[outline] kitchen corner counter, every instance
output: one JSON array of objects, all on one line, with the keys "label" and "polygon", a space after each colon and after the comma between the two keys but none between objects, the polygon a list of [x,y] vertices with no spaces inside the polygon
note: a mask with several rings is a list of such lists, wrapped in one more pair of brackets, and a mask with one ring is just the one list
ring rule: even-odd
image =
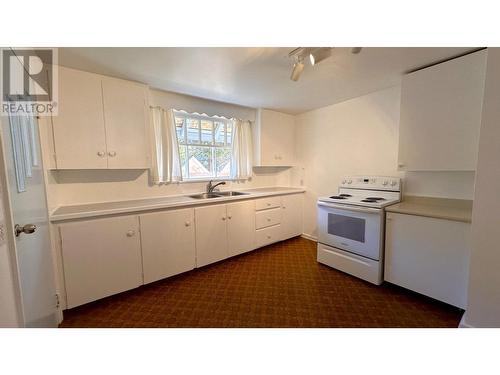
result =
[{"label": "kitchen corner counter", "polygon": [[261,187],[263,188],[243,189],[237,191],[249,193],[245,195],[207,199],[202,200],[189,197],[197,193],[162,197],[120,201],[61,206],[54,210],[51,214],[49,218],[51,222],[58,222],[62,221],[111,215],[163,209],[197,206],[209,204],[229,202],[248,199],[253,199],[270,196],[303,193],[306,189],[291,187]]},{"label": "kitchen corner counter", "polygon": [[385,210],[389,212],[436,218],[455,221],[470,223],[472,218],[472,200],[453,199],[429,197],[409,196],[404,197],[402,202],[386,207]]}]

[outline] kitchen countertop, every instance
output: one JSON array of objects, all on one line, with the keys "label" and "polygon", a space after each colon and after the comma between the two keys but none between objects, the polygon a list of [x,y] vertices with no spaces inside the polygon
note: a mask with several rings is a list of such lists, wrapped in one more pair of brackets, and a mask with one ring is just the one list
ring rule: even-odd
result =
[{"label": "kitchen countertop", "polygon": [[237,191],[249,193],[248,195],[203,199],[190,198],[189,195],[194,195],[198,193],[193,193],[186,195],[180,195],[161,197],[109,202],[85,204],[77,205],[61,206],[55,209],[51,214],[49,218],[51,222],[102,216],[107,215],[138,212],[143,211],[171,208],[202,205],[214,203],[220,203],[278,195],[284,195],[304,192],[305,188],[285,187],[265,187],[261,188],[235,190]]},{"label": "kitchen countertop", "polygon": [[409,196],[405,196],[402,202],[387,207],[384,209],[388,212],[400,213],[448,220],[464,222],[470,223],[472,216],[472,200],[453,199],[429,197]]}]

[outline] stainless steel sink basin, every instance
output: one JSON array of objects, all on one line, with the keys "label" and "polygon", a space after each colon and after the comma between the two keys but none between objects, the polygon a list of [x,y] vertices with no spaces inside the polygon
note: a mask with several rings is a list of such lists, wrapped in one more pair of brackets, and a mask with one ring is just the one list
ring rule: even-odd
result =
[{"label": "stainless steel sink basin", "polygon": [[232,196],[235,196],[246,195],[250,193],[246,193],[234,191],[225,191],[223,192],[205,193],[193,195],[188,196],[191,198],[198,199],[205,199],[216,198]]},{"label": "stainless steel sink basin", "polygon": [[207,194],[209,193],[204,193],[200,194],[192,195],[188,196],[191,198],[198,199],[206,199],[215,198],[219,198],[222,196],[213,193]]},{"label": "stainless steel sink basin", "polygon": [[223,192],[217,192],[213,193],[216,194],[220,196],[235,196],[246,195],[250,193],[246,193],[235,191],[225,191]]}]

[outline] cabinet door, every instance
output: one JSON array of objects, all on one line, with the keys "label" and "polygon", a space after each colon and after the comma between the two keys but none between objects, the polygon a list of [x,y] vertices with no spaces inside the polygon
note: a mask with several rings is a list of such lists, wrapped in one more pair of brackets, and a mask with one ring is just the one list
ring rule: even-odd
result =
[{"label": "cabinet door", "polygon": [[137,287],[142,284],[142,274],[141,253],[138,220],[137,216],[126,216],[69,223],[60,225],[60,233],[62,241],[62,253],[68,308],[70,308]]},{"label": "cabinet door", "polygon": [[113,169],[135,169],[148,168],[149,155],[146,131],[147,110],[146,105],[146,89],[144,85],[111,78],[104,78],[102,82],[103,92],[104,114],[106,129],[106,138],[108,157],[108,168]]},{"label": "cabinet door", "polygon": [[240,254],[255,249],[255,201],[253,200],[246,201],[227,204],[227,243],[229,256]]},{"label": "cabinet door", "polygon": [[195,267],[195,248],[194,209],[182,209],[171,211],[140,215],[141,238],[144,280],[145,284],[151,282],[158,280],[190,270]]},{"label": "cabinet door", "polygon": [[468,271],[470,248],[470,224],[466,223],[401,214],[388,213],[386,223],[385,270],[384,279],[390,282],[464,309],[467,301]]},{"label": "cabinet door", "polygon": [[107,162],[105,132],[102,99],[101,76],[71,69],[59,67],[58,114],[52,117],[54,144],[56,156],[56,165],[58,169],[107,169]]},{"label": "cabinet door", "polygon": [[295,124],[294,116],[287,114],[269,110],[259,109],[258,114],[258,124],[255,125],[259,128],[254,133],[258,139],[253,140],[257,143],[256,148],[255,165],[264,166],[291,166],[294,162],[295,132]]},{"label": "cabinet door", "polygon": [[199,267],[228,258],[227,243],[226,222],[227,220],[226,205],[215,205],[195,208],[196,234],[196,265]]},{"label": "cabinet door", "polygon": [[411,171],[452,170],[476,170],[478,144],[485,76],[486,52],[484,50],[424,69],[404,76],[402,81],[398,163],[401,169]]},{"label": "cabinet door", "polygon": [[297,236],[302,234],[302,194],[297,194],[293,195],[285,195],[281,197],[282,201],[281,212],[282,210],[281,219],[282,238],[286,239]]}]

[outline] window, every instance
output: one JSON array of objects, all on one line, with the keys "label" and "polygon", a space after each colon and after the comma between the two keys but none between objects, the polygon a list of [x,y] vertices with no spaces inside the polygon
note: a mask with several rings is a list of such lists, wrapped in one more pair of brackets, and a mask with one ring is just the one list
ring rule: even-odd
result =
[{"label": "window", "polygon": [[232,147],[233,121],[228,119],[194,114],[189,114],[184,112],[174,111],[175,116],[176,130],[179,148],[183,178],[187,180],[218,178],[230,178],[232,163],[231,157]]}]

